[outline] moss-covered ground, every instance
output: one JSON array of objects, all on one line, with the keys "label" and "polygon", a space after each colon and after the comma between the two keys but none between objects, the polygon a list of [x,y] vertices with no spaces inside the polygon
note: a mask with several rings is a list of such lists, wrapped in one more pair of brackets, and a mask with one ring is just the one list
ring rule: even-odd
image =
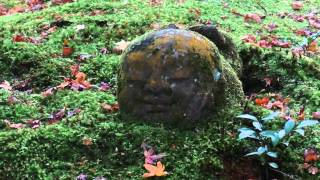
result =
[{"label": "moss-covered ground", "polygon": [[[117,100],[115,93],[117,85],[116,78],[120,55],[113,50],[121,40],[130,41],[139,36],[154,29],[155,26],[165,27],[170,24],[189,26],[209,23],[214,24],[229,34],[234,39],[244,64],[243,83],[247,96],[257,92],[258,97],[268,96],[269,93],[279,94],[290,99],[289,108],[296,113],[304,106],[306,119],[312,118],[311,114],[320,110],[320,56],[315,52],[307,52],[301,57],[293,56],[292,48],[301,46],[307,38],[296,34],[295,30],[306,28],[314,33],[320,30],[309,26],[308,21],[298,22],[291,17],[320,10],[320,0],[303,1],[305,6],[299,11],[292,10],[291,1],[253,0],[243,1],[230,0],[225,3],[215,0],[198,1],[194,0],[178,1],[168,0],[159,5],[155,5],[146,0],[123,0],[119,1],[97,0],[77,0],[73,2],[54,6],[50,1],[45,1],[47,7],[37,11],[12,14],[0,17],[0,83],[6,80],[11,84],[13,90],[0,89],[0,179],[74,179],[81,173],[88,175],[89,179],[100,176],[110,179],[142,179],[142,174],[147,171],[143,168],[144,161],[142,141],[154,147],[157,152],[165,152],[167,156],[161,160],[169,174],[165,179],[239,179],[263,176],[258,167],[259,162],[242,156],[250,151],[250,144],[237,140],[237,130],[240,126],[240,120],[233,118],[244,111],[229,111],[207,124],[193,130],[180,130],[157,125],[129,122],[121,118],[117,112],[107,112],[102,104],[113,104]],[[312,175],[301,167],[304,162],[303,155],[304,149],[312,147],[320,150],[319,126],[307,130],[305,137],[293,138],[290,147],[283,148],[278,163],[282,172],[302,178],[312,178],[319,179],[319,175]],[[89,82],[98,86],[102,81],[111,84],[111,89],[104,91],[94,88],[81,91],[76,91],[65,88],[57,90],[49,96],[40,95],[48,88],[57,86],[63,82],[64,77],[71,77],[70,65],[80,64],[80,71],[85,73]],[[281,41],[291,41],[291,48],[262,48],[242,42],[241,38],[248,34],[260,37],[271,35],[277,36]],[[250,100],[244,109],[260,117],[270,111],[256,105]],[[28,125],[28,120],[41,120],[40,128],[10,128],[7,123]],[[18,6],[27,7],[22,0],[0,0],[0,5],[8,9]],[[245,22],[243,16],[249,13],[256,13],[264,16],[261,23]],[[74,47],[74,54],[66,57],[61,56],[64,40],[68,40],[69,46]],[[264,27],[271,23],[279,25],[274,31],[270,32]],[[17,42],[17,36],[33,38],[27,42]],[[266,78],[273,80],[271,86],[265,87]],[[66,110],[64,115],[58,116],[62,109]],[[53,119],[59,122],[51,124]],[[314,164],[320,168],[320,163]],[[281,173],[274,176],[281,177]]]}]

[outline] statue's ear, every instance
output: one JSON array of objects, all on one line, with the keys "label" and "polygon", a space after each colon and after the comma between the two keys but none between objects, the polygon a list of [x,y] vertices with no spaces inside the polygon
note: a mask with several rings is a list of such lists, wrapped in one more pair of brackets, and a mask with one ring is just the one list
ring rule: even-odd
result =
[{"label": "statue's ear", "polygon": [[193,26],[187,29],[196,32],[204,36],[214,43],[217,47],[219,51],[229,62],[238,73],[238,75],[242,74],[240,73],[242,68],[242,63],[241,61],[235,45],[231,38],[227,34],[223,32],[218,30],[216,26],[212,25],[196,25],[198,26]]},{"label": "statue's ear", "polygon": [[222,54],[225,56],[230,57],[230,51],[234,51],[235,50],[235,46],[230,37],[228,37],[223,33],[217,30],[216,26],[210,25],[199,25],[197,26],[193,26],[188,29],[195,32],[196,32],[204,36],[210,40],[216,45],[220,52]]}]

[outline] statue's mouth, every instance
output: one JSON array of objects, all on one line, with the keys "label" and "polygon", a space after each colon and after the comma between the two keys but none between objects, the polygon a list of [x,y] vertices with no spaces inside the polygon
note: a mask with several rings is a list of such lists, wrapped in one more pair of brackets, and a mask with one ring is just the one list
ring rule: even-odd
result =
[{"label": "statue's mouth", "polygon": [[160,96],[144,96],[143,101],[144,107],[146,112],[151,113],[160,113],[167,112],[169,111],[172,104],[173,104],[171,98],[167,96],[166,97]]}]

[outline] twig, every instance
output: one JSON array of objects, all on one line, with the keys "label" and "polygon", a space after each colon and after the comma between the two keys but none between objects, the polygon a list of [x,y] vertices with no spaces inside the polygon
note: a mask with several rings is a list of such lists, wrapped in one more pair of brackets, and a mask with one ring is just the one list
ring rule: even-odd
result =
[{"label": "twig", "polygon": [[294,175],[292,175],[288,174],[276,169],[272,169],[271,167],[271,170],[275,171],[282,174],[283,175],[289,178],[290,179],[296,180],[294,179],[296,179]]},{"label": "twig", "polygon": [[258,1],[257,4],[265,13],[265,16],[269,15],[268,14],[267,10],[262,6],[260,1]]}]

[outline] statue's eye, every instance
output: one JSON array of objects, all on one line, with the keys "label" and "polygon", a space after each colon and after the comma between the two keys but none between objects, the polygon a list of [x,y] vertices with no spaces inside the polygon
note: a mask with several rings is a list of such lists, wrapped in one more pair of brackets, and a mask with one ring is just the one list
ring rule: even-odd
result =
[{"label": "statue's eye", "polygon": [[143,85],[147,82],[144,80],[134,80],[130,79],[132,80],[128,79],[127,82],[129,85]]},{"label": "statue's eye", "polygon": [[174,78],[170,78],[167,80],[171,83],[175,83],[184,82],[190,79],[191,78],[181,77],[177,78],[179,77],[172,77]]}]

